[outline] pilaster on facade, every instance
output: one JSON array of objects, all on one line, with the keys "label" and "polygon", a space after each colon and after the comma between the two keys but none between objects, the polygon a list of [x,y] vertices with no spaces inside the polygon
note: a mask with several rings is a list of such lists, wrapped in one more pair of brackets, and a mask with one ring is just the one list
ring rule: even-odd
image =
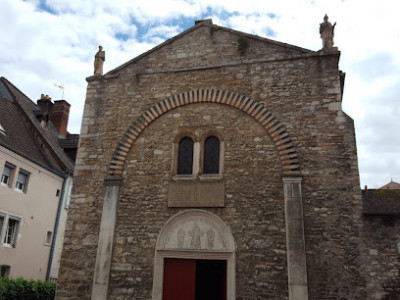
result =
[{"label": "pilaster on facade", "polygon": [[302,177],[283,177],[284,192],[285,212],[286,235],[287,253],[287,263],[289,300],[308,300],[308,295],[307,270],[306,263],[305,243],[304,228],[301,185]]},{"label": "pilaster on facade", "polygon": [[113,243],[116,219],[117,211],[117,207],[120,187],[123,181],[120,178],[110,177],[106,179],[104,184],[106,189],[105,192],[101,221],[95,267],[93,279],[92,292],[92,299],[101,300],[107,300],[111,265],[112,257]]}]

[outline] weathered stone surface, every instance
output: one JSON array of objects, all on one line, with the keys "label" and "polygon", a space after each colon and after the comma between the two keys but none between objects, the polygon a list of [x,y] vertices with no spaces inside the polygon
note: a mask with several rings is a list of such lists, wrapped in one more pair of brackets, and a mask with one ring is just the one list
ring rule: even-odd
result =
[{"label": "weathered stone surface", "polygon": [[225,184],[223,180],[213,181],[205,181],[193,180],[189,181],[185,180],[187,181],[170,182],[168,188],[168,206],[171,207],[224,207],[225,189]]},{"label": "weathered stone surface", "polygon": [[[210,25],[200,24],[181,36],[104,76],[89,79],[74,187],[66,233],[57,293],[57,299],[89,299],[91,294],[105,190],[104,180],[108,177],[110,164],[118,165],[119,161],[112,162],[116,150],[125,139],[129,127],[147,110],[163,100],[193,90],[211,88],[237,93],[258,102],[270,111],[284,127],[297,154],[302,177],[302,198],[308,293],[308,299],[374,299],[387,293],[386,285],[398,277],[398,244],[399,220],[388,222],[376,217],[363,218],[353,121],[341,109],[341,90],[338,68],[339,52],[314,52],[248,36],[248,47],[243,55],[238,50],[239,33]],[[125,152],[114,234],[108,299],[151,299],[156,240],[168,219],[187,208],[168,207],[169,185],[174,175],[174,145],[176,137],[187,131],[200,132],[199,136],[215,131],[224,138],[223,178],[225,186],[224,207],[203,208],[218,216],[231,230],[235,243],[236,299],[288,299],[289,292],[307,297],[303,280],[288,286],[286,236],[282,162],[276,137],[244,110],[226,105],[209,102],[184,105],[160,115],[145,128]],[[297,215],[302,209],[293,205],[287,213]],[[303,247],[294,240],[293,252]],[[370,255],[369,249],[377,249],[377,255]]]}]

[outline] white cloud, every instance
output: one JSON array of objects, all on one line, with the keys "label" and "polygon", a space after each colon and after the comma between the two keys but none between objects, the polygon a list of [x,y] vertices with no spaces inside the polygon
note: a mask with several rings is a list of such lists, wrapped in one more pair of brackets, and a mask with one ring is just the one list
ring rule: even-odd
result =
[{"label": "white cloud", "polygon": [[164,37],[170,38],[178,34],[183,31],[183,29],[176,25],[169,26],[167,25],[158,25],[160,26],[150,28],[142,37],[144,40],[149,39],[156,37],[162,38],[162,37],[166,38]]},{"label": "white cloud", "polygon": [[[85,78],[93,73],[93,58],[100,43],[106,51],[105,72],[111,70],[193,25],[195,19],[212,17],[214,23],[313,50],[320,50],[321,44],[318,29],[326,12],[332,22],[338,22],[335,31],[335,43],[341,51],[340,68],[347,73],[343,106],[345,111],[355,119],[357,135],[362,185],[367,184],[372,188],[385,184],[392,174],[394,180],[400,181],[399,138],[399,129],[400,67],[400,26],[396,25],[397,13],[395,0],[382,2],[359,0],[327,0],[301,1],[249,0],[245,1],[211,0],[194,1],[174,0],[155,1],[145,0],[93,0],[89,1],[73,0],[50,0],[44,1],[0,0],[0,35],[2,39],[0,46],[0,75],[6,77],[35,101],[42,92],[56,98],[61,97],[61,92],[54,86],[54,82],[61,82],[65,85],[64,98],[72,104],[69,131],[78,133],[86,89]],[[45,11],[41,3],[46,5]]]}]

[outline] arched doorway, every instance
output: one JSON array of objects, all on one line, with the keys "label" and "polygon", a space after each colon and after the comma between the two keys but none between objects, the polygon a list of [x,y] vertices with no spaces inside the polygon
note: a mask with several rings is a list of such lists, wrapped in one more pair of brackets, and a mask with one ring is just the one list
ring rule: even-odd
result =
[{"label": "arched doorway", "polygon": [[187,210],[176,215],[167,221],[159,235],[156,246],[153,287],[153,299],[193,300],[198,299],[235,299],[235,249],[233,237],[227,225],[216,215],[203,210]]}]

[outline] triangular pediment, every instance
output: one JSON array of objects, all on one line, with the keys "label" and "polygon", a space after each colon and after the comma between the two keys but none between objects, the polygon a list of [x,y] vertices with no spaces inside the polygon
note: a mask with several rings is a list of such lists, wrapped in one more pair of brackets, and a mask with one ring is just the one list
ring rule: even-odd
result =
[{"label": "triangular pediment", "polygon": [[297,56],[309,55],[315,52],[303,48],[279,42],[269,39],[231,29],[213,24],[211,20],[197,21],[194,27],[192,27],[148,51],[131,60],[109,72],[105,75],[113,75],[122,72],[126,69],[136,69],[141,72],[164,71],[203,67],[204,68],[223,65],[237,64],[241,62],[261,60],[272,60],[290,58]]}]

